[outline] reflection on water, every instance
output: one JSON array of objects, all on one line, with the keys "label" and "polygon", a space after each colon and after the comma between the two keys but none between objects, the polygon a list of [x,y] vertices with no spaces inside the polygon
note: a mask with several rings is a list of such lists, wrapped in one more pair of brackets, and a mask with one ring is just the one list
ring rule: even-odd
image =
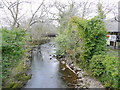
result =
[{"label": "reflection on water", "polygon": [[57,48],[53,45],[55,44],[51,42],[49,43],[47,43],[42,45],[38,48],[35,48],[33,52],[33,59],[32,64],[31,68],[32,66],[31,74],[32,72],[32,77],[28,82],[25,87],[26,88],[64,88],[64,86],[63,82],[61,78],[61,76],[59,72],[59,62],[54,58],[52,58],[51,54],[55,53],[55,50],[53,50]]}]

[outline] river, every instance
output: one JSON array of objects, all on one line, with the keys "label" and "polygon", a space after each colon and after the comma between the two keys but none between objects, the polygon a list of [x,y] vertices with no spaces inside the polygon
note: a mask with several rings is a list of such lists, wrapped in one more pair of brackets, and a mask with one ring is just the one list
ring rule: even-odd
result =
[{"label": "river", "polygon": [[63,80],[61,78],[61,73],[59,71],[59,62],[55,59],[57,58],[54,58],[50,55],[53,55],[55,52],[56,47],[55,46],[53,42],[48,42],[50,43],[43,44],[37,48],[34,48],[33,53],[32,59],[31,72],[32,76],[30,80],[28,80],[28,81],[24,88],[64,88],[65,86]]},{"label": "river", "polygon": [[56,47],[54,43],[55,42],[48,42],[50,43],[43,44],[33,49],[32,59],[32,63],[30,72],[27,74],[32,74],[32,76],[30,80],[28,80],[28,81],[24,87],[22,88],[75,88],[77,84],[77,87],[79,83],[83,83],[79,85],[81,86],[80,87],[97,88],[104,88],[102,84],[96,80],[92,78],[86,73],[82,71],[81,73],[80,71],[80,74],[84,73],[82,74],[86,75],[82,77],[82,82],[77,80],[80,77],[76,76],[76,75],[73,71],[66,66],[66,64],[64,64],[60,63],[63,61],[59,61],[54,57],[52,57],[56,51],[57,48]]}]

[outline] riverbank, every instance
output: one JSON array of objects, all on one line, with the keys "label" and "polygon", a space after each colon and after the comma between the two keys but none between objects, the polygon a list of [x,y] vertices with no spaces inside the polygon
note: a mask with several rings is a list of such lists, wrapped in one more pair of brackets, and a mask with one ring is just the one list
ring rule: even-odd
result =
[{"label": "riverbank", "polygon": [[[106,64],[107,64],[105,68],[105,70],[106,72],[102,73],[104,75],[99,76],[95,76],[92,70],[90,69],[83,68],[83,66],[81,69],[81,66],[79,62],[74,62],[74,59],[71,59],[71,58],[66,55],[68,54],[63,55],[59,54],[57,56],[61,62],[62,62],[76,73],[78,77],[77,82],[78,80],[77,84],[78,83],[76,88],[101,88],[103,89],[110,88],[112,87],[110,80],[113,80],[113,79],[111,79],[112,78],[113,78],[113,76],[112,75],[113,75],[114,75],[115,78],[114,79],[114,83],[112,81],[112,84],[116,85],[116,87],[117,87],[119,79],[118,76],[119,76],[118,73],[118,66],[115,64],[119,64],[115,62],[117,62],[118,55],[114,52],[110,51],[112,52],[106,52],[111,54],[107,56],[106,54],[106,56],[104,55],[96,57],[94,62],[96,62],[92,65],[97,65],[97,59],[99,59],[103,61],[104,60],[106,60]],[[109,73],[107,74],[105,73],[113,69],[115,69],[116,67],[116,71],[115,72],[117,73],[113,74]],[[94,68],[97,69],[96,72],[98,71],[99,73],[100,69],[98,68]],[[110,77],[109,78],[110,74],[111,75],[111,76],[111,78]],[[113,57],[111,56],[116,55]],[[110,67],[112,66],[115,68]],[[110,70],[108,68],[109,66]],[[114,61],[115,63],[113,63]],[[101,57],[103,58],[100,58]],[[99,68],[99,65],[98,66]]]},{"label": "riverbank", "polygon": [[45,40],[41,40],[36,42],[37,41],[27,42],[27,45],[24,46],[25,52],[24,56],[22,56],[23,58],[17,63],[19,64],[11,68],[11,73],[9,77],[3,80],[2,81],[2,88],[22,88],[27,82],[31,77],[32,75],[31,74],[27,74],[27,73],[31,68],[32,54],[32,49],[37,46],[50,41],[49,39],[43,39]]},{"label": "riverbank", "polygon": [[23,57],[18,63],[18,65],[15,65],[17,66],[11,68],[11,73],[9,77],[3,80],[2,81],[2,88],[20,88],[26,83],[29,78],[30,80],[31,75],[27,75],[26,73],[28,69],[29,71],[30,67],[30,63],[26,63],[29,62],[30,62],[31,57],[29,53],[28,53],[30,49],[31,48],[27,46],[26,48],[26,52]]},{"label": "riverbank", "polygon": [[[89,75],[91,74],[87,72],[82,69],[76,64],[72,63],[66,60],[68,59],[64,58],[61,58],[59,59],[62,65],[61,64],[61,68],[64,69],[60,71],[65,74],[67,75],[63,76],[63,80],[65,80],[68,87],[75,88],[103,88],[101,89],[105,88],[104,89],[106,88],[95,78],[91,76],[93,75]],[[72,72],[72,76],[71,73],[70,72]]]}]

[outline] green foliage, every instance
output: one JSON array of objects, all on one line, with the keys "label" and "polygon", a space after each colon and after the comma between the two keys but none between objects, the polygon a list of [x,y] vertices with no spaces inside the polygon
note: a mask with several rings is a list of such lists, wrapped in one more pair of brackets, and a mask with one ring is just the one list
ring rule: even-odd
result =
[{"label": "green foliage", "polygon": [[106,34],[105,27],[103,21],[98,18],[99,17],[94,17],[94,18],[87,21],[85,25],[83,39],[83,52],[82,57],[85,63],[89,63],[89,61],[92,57],[93,55],[97,55],[102,53],[105,49],[106,41],[106,36],[105,38]]},{"label": "green foliage", "polygon": [[82,55],[80,57],[81,61],[81,65],[85,67],[88,66],[89,62],[89,61],[92,57],[93,55],[97,55],[102,53],[105,49],[106,41],[106,36],[105,38],[106,34],[105,27],[103,21],[97,17],[95,17],[89,20],[82,19],[77,17],[73,17],[69,20],[68,29],[63,33],[65,34],[60,34],[57,38],[56,40],[59,47],[61,49],[64,51],[65,51],[69,54],[70,54],[69,51],[70,50],[74,51],[72,53],[73,57],[75,57],[78,53]]},{"label": "green foliage", "polygon": [[25,83],[26,85],[27,79],[28,81],[31,77],[31,75],[27,75],[24,73],[20,73],[18,74],[13,78],[16,79],[8,83],[8,85],[4,88],[11,88],[13,90],[13,88],[22,88]]},{"label": "green foliage", "polygon": [[15,28],[11,30],[6,30],[8,29],[4,28],[0,31],[2,31],[2,70],[3,78],[7,78],[11,73],[11,71],[12,67],[16,66],[22,58],[22,56],[25,52],[25,50],[24,46],[26,43],[26,34],[24,30],[23,29],[19,29]]},{"label": "green foliage", "polygon": [[120,77],[119,74],[118,68],[119,64],[118,57],[114,57],[113,55],[109,54],[102,54],[98,55],[94,55],[91,60],[90,65],[90,69],[93,73],[93,75],[99,77],[102,83],[107,87],[116,88],[120,88],[119,84],[118,86],[119,81],[118,83]]},{"label": "green foliage", "polygon": [[102,62],[102,60],[103,60],[105,56],[101,55],[94,55],[91,60],[90,63],[90,68],[93,73],[94,76],[101,76],[104,72],[105,67]]},{"label": "green foliage", "polygon": [[102,10],[102,6],[99,2],[98,7],[98,16],[96,16],[93,18],[89,20],[82,19],[75,16],[70,18],[69,22],[68,23],[67,28],[63,29],[64,32],[60,33],[56,39],[57,44],[59,48],[59,52],[61,52],[65,54],[73,60],[73,61],[77,59],[78,60],[79,58],[79,66],[87,69],[93,72],[93,74],[95,77],[99,77],[101,81],[107,87],[116,88],[120,88],[120,87],[118,84],[118,80],[120,77],[118,73],[118,57],[115,57],[111,55],[105,54],[106,52],[106,37],[107,33],[105,29],[105,26],[103,20],[105,16],[103,11]]},{"label": "green foliage", "polygon": [[66,51],[67,49],[71,49],[69,48],[71,47],[69,38],[67,38],[67,36],[63,34],[60,34],[59,37],[56,38],[56,41],[59,46],[60,44],[59,48],[63,51]]}]

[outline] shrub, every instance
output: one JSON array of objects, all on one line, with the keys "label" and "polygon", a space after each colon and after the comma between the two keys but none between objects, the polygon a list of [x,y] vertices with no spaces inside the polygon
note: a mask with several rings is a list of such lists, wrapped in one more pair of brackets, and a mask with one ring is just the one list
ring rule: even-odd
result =
[{"label": "shrub", "polygon": [[102,60],[106,57],[103,55],[94,55],[91,60],[90,64],[89,68],[90,66],[91,71],[92,71],[94,76],[100,76],[104,73],[105,67],[102,62]]},{"label": "shrub", "polygon": [[120,77],[119,74],[118,68],[119,64],[118,57],[116,57],[110,54],[101,54],[99,55],[94,55],[91,60],[90,63],[90,69],[93,73],[93,75],[99,77],[102,83],[107,87],[115,88],[119,88],[120,86],[118,85],[119,81],[118,83]]},{"label": "shrub", "polygon": [[56,39],[57,44],[61,50],[65,52],[67,50],[71,48],[70,42],[71,42],[69,39],[69,37],[68,39],[66,35],[59,35]]},{"label": "shrub", "polygon": [[22,59],[22,55],[25,53],[25,49],[24,46],[26,42],[26,34],[24,30],[22,29],[17,29],[15,28],[11,30],[6,30],[8,29],[4,28],[0,31],[2,31],[2,74],[3,78],[7,78],[11,73],[11,69],[18,64],[21,59]]},{"label": "shrub", "polygon": [[[74,58],[78,52],[81,56],[80,55],[81,64],[82,66],[87,68],[88,65],[89,67],[89,62],[91,59],[93,55],[97,55],[102,53],[105,49],[106,41],[106,36],[105,38],[106,34],[105,27],[103,22],[99,17],[95,17],[89,20],[82,19],[77,17],[72,17],[69,21],[68,25],[68,29],[62,34],[60,34],[57,38],[57,40],[56,40],[59,47],[61,49],[64,51],[66,51],[68,55],[69,50],[71,50],[75,53],[72,53],[72,54]],[[79,47],[79,51],[78,49]]]},{"label": "shrub", "polygon": [[106,34],[105,27],[103,21],[98,18],[99,17],[95,17],[90,20],[88,20],[85,26],[84,31],[83,41],[84,41],[83,49],[83,53],[82,57],[86,60],[89,61],[92,57],[94,55],[102,54],[100,53],[105,50],[106,40],[106,36],[105,38]]}]

